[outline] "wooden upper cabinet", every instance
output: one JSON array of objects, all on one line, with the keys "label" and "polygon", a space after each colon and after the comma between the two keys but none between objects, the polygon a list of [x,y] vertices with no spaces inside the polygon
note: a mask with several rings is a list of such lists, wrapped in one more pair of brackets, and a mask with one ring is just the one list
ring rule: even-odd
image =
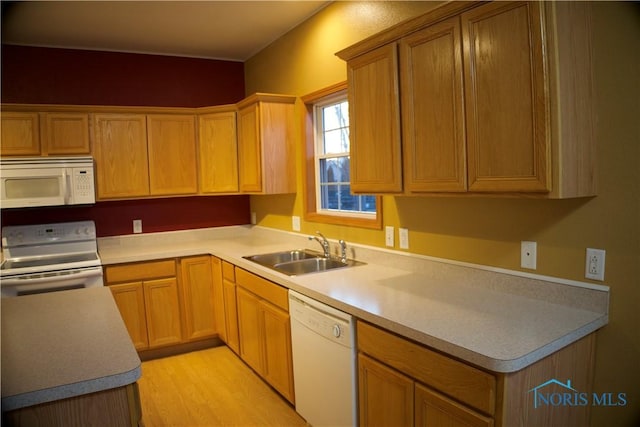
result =
[{"label": "wooden upper cabinet", "polygon": [[43,150],[49,155],[65,155],[90,154],[89,129],[89,114],[85,113],[43,113],[43,120],[44,125],[42,134],[43,140]]},{"label": "wooden upper cabinet", "polygon": [[216,113],[205,114],[198,116],[199,130],[199,174],[200,193],[233,193],[238,192],[238,159],[236,125],[236,111],[224,111]]},{"label": "wooden upper cabinet", "polygon": [[123,198],[149,195],[149,175],[147,149],[147,141],[146,118],[144,114],[94,114],[93,118],[94,130],[94,154],[96,165],[97,193],[97,199]]},{"label": "wooden upper cabinet", "polygon": [[[564,198],[596,195],[595,150],[596,127],[593,83],[591,9],[589,2],[496,2],[449,2],[422,15],[375,35],[337,53],[339,57],[347,61],[351,127],[352,188],[355,192],[392,193],[401,190],[399,178],[404,175],[405,193],[470,192]],[[400,159],[400,133],[395,129],[398,122],[397,100],[402,100],[402,172],[394,170]],[[399,65],[395,60],[395,45],[400,49]],[[394,80],[396,73],[400,74],[400,87]]]},{"label": "wooden upper cabinet", "polygon": [[402,191],[402,171],[398,82],[398,57],[395,43],[391,43],[347,61],[350,131],[351,190],[355,193],[390,193]]},{"label": "wooden upper cabinet", "polygon": [[197,171],[196,150],[195,115],[165,114],[147,115],[149,176],[150,195],[159,195],[192,194],[197,192]]},{"label": "wooden upper cabinet", "polygon": [[461,14],[465,63],[465,78],[469,187],[470,191],[507,192],[547,192],[551,190],[551,162],[547,123],[549,111],[545,88],[541,7],[539,2],[517,2],[513,3],[493,2]]},{"label": "wooden upper cabinet", "polygon": [[400,42],[402,107],[403,129],[403,152],[405,187],[408,192],[466,191],[466,154],[464,109],[462,48],[460,20],[457,16],[403,38]]},{"label": "wooden upper cabinet", "polygon": [[242,193],[271,194],[295,193],[296,189],[296,166],[294,136],[294,109],[295,97],[283,95],[255,94],[237,104],[238,110],[238,117],[237,121],[238,131],[239,185]]},{"label": "wooden upper cabinet", "polygon": [[13,155],[22,156],[27,156],[40,155],[41,149],[40,142],[39,119],[38,113],[26,112],[18,112],[2,111],[1,116],[1,134],[0,147],[2,156],[9,156]]}]

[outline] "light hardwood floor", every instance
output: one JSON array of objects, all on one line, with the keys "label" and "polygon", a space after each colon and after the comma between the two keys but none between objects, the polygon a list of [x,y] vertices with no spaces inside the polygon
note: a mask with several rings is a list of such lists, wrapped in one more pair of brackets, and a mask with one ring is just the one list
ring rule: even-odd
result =
[{"label": "light hardwood floor", "polygon": [[185,354],[142,362],[142,376],[138,382],[142,407],[144,427],[178,426],[306,426],[305,422],[286,401],[267,385],[226,346],[222,346]]}]

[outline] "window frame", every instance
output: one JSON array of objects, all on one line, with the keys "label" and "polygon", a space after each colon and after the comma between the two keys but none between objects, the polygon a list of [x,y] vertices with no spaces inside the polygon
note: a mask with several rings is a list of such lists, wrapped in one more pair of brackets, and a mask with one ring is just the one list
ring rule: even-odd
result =
[{"label": "window frame", "polygon": [[304,219],[308,221],[375,229],[382,229],[382,197],[376,194],[376,214],[339,212],[339,211],[318,210],[319,189],[316,183],[316,130],[314,124],[316,111],[315,105],[320,102],[332,98],[336,98],[347,92],[347,82],[344,81],[304,96],[300,98],[304,104],[304,130],[303,169],[304,215]]}]

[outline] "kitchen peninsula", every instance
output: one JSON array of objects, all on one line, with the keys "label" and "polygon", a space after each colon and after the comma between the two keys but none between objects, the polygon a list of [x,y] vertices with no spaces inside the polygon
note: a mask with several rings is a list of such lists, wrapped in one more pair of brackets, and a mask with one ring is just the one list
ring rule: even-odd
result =
[{"label": "kitchen peninsula", "polygon": [[56,425],[91,425],[100,426],[123,425],[137,426],[141,416],[136,380],[141,376],[141,362],[133,346],[108,288],[80,289],[2,299],[2,401],[3,423],[16,426],[32,424],[38,420],[54,421]]}]

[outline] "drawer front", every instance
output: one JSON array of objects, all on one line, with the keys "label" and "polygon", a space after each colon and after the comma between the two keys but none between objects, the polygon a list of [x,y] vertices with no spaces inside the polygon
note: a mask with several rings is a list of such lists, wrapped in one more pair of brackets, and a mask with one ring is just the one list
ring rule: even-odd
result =
[{"label": "drawer front", "polygon": [[367,354],[431,387],[468,405],[486,414],[491,415],[495,414],[496,394],[496,378],[488,373],[429,349],[423,346],[358,320],[357,327],[357,340],[358,350]]},{"label": "drawer front", "polygon": [[232,282],[235,282],[235,272],[234,270],[235,266],[228,262],[224,261],[223,260],[222,265],[223,278]]},{"label": "drawer front", "polygon": [[171,277],[176,275],[176,263],[174,259],[163,260],[147,262],[131,263],[110,266],[106,266],[104,272],[107,284],[123,282],[137,281],[141,281],[158,278],[167,277]]},{"label": "drawer front", "polygon": [[258,296],[266,300],[288,312],[288,293],[287,289],[274,283],[239,268],[235,270],[236,276],[236,284],[241,286]]}]

